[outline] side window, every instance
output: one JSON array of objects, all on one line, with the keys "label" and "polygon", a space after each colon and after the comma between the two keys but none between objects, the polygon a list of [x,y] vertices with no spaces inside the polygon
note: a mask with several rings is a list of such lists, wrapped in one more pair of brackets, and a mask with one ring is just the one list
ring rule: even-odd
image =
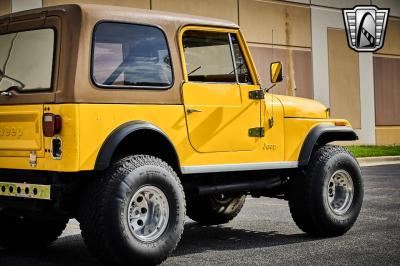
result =
[{"label": "side window", "polygon": [[92,76],[93,80],[97,85],[107,87],[138,87],[161,88],[167,88],[171,86],[173,81],[173,76],[169,51],[165,36],[161,30],[155,27],[142,25],[107,22],[103,22],[97,26],[94,34],[92,62]]},{"label": "side window", "polygon": [[183,33],[183,45],[187,72],[189,81],[206,82],[213,82],[236,83],[236,79],[229,36],[229,33],[221,33],[198,31],[190,31],[190,30]]},{"label": "side window", "polygon": [[249,71],[244,57],[242,52],[238,41],[235,35],[231,33],[231,39],[234,53],[236,70],[238,77],[238,82],[240,83],[244,83],[251,84],[252,82],[251,76]]}]

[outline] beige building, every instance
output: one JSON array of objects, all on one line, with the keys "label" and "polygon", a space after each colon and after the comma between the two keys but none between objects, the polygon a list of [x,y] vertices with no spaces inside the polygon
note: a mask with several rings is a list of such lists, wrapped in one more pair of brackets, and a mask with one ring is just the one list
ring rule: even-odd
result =
[{"label": "beige building", "polygon": [[[263,82],[267,85],[267,67],[271,61],[283,61],[285,70],[285,82],[274,88],[273,93],[293,95],[316,99],[330,107],[332,116],[348,119],[356,130],[360,138],[360,143],[385,145],[392,144],[400,144],[400,0],[303,0],[283,1],[261,0],[0,0],[0,15],[38,7],[70,3],[88,3],[107,4],[177,12],[225,19],[240,24],[249,44]],[[382,8],[390,8],[389,19],[384,48],[375,53],[357,53],[348,48],[341,8],[351,8],[358,4],[372,4]]]}]

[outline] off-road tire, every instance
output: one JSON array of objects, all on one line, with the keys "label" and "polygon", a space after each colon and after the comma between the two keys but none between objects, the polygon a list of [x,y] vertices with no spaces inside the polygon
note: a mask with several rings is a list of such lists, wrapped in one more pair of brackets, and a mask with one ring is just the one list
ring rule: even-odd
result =
[{"label": "off-road tire", "polygon": [[[158,264],[165,260],[176,247],[179,242],[184,229],[185,209],[185,199],[183,189],[176,173],[166,162],[152,156],[144,155],[132,155],[120,159],[114,163],[102,175],[91,182],[83,197],[79,217],[83,238],[89,249],[99,258],[112,265],[153,265]],[[169,218],[165,231],[158,238],[151,242],[142,241],[133,234],[128,225],[128,210],[131,199],[138,190],[147,185],[157,186],[165,195],[169,205]]]},{"label": "off-road tire", "polygon": [[246,196],[247,195],[229,196],[223,199],[218,198],[222,196],[215,196],[215,195],[199,197],[192,195],[187,197],[187,211],[188,217],[197,222],[204,225],[213,225],[224,224],[229,222],[237,216],[241,210],[245,202]]},{"label": "off-road tire", "polygon": [[28,250],[26,251],[39,250],[48,247],[61,235],[68,222],[68,218],[60,218],[50,219],[32,216],[24,216],[8,215],[5,210],[0,210],[0,247],[13,250]]},{"label": "off-road tire", "polygon": [[[308,166],[291,179],[289,185],[289,205],[291,214],[298,227],[303,231],[314,236],[330,237],[344,234],[352,227],[356,220],[361,209],[363,198],[363,183],[360,168],[355,158],[344,147],[330,145],[326,145],[317,148],[313,154]],[[345,171],[350,175],[353,185],[353,199],[347,210],[340,214],[336,213],[331,209],[327,195],[329,190],[330,178],[338,171]]]}]

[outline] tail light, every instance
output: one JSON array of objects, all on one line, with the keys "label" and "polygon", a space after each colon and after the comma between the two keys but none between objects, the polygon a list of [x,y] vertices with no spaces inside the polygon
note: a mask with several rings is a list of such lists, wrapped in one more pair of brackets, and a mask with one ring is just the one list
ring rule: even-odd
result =
[{"label": "tail light", "polygon": [[60,115],[56,115],[51,113],[45,113],[43,116],[43,132],[44,136],[48,137],[52,137],[55,135],[60,133],[62,128],[62,120]]}]

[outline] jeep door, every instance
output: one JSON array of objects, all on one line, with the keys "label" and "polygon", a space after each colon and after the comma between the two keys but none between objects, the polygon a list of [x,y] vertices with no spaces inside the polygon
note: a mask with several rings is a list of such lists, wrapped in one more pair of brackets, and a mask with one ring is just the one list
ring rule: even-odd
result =
[{"label": "jeep door", "polygon": [[249,135],[249,129],[257,129],[261,126],[261,104],[260,100],[249,99],[249,91],[259,89],[259,85],[255,84],[254,74],[249,69],[248,52],[238,30],[234,29],[227,29],[203,27],[185,27],[180,34],[180,41],[185,81],[182,88],[189,139],[193,148],[199,152],[246,151],[254,150],[261,138]]}]

